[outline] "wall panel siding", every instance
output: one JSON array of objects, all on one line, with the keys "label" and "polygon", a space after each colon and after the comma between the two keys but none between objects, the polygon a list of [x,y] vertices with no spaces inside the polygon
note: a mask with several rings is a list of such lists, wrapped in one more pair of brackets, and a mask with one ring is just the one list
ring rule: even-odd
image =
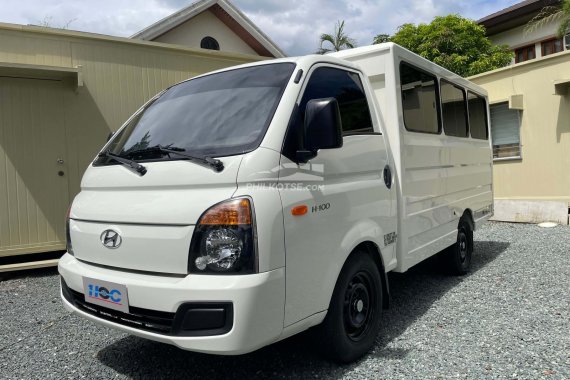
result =
[{"label": "wall panel siding", "polygon": [[0,62],[5,62],[67,67],[71,67],[70,45],[70,41],[35,34],[31,34],[9,30],[2,30],[0,25]]}]

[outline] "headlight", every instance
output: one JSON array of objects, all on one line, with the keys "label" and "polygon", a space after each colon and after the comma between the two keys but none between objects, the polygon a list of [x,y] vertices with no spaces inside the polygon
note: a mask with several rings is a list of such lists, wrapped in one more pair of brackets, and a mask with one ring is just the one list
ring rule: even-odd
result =
[{"label": "headlight", "polygon": [[66,218],[66,222],[65,227],[66,225],[66,232],[65,230],[66,236],[66,248],[67,252],[71,255],[75,255],[74,254],[71,241],[70,230],[70,214],[71,206],[70,206],[67,212]]},{"label": "headlight", "polygon": [[209,209],[201,216],[195,229],[190,247],[188,271],[192,273],[215,274],[225,273],[234,274],[244,274],[255,273],[257,269],[255,234],[255,226],[250,198],[236,198],[215,205]]}]

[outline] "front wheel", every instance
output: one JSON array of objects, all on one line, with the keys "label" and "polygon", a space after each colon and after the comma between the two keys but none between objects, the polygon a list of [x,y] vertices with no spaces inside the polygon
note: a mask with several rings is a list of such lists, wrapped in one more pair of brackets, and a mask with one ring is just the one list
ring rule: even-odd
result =
[{"label": "front wheel", "polygon": [[382,305],[382,284],[379,271],[373,259],[364,252],[355,252],[346,262],[340,274],[335,287],[326,318],[318,329],[321,346],[326,356],[337,362],[346,363],[356,360],[367,352],[373,345],[379,330]]}]

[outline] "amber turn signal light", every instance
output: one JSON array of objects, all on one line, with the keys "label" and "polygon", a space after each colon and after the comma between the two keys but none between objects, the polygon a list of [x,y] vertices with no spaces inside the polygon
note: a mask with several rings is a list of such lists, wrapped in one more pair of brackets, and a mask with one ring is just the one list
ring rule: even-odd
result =
[{"label": "amber turn signal light", "polygon": [[201,218],[198,224],[201,225],[250,225],[252,221],[250,200],[244,198],[240,198],[221,203],[210,208]]},{"label": "amber turn signal light", "polygon": [[291,209],[291,214],[294,216],[301,216],[307,214],[308,210],[308,207],[305,205],[298,205],[300,206],[296,206]]}]

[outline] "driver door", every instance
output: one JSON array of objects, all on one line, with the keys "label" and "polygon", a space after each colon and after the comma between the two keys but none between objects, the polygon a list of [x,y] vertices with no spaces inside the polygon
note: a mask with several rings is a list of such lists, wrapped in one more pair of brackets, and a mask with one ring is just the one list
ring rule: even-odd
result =
[{"label": "driver door", "polygon": [[[393,246],[384,248],[384,234],[396,231],[395,209],[393,205],[395,193],[384,184],[383,171],[388,162],[385,140],[375,119],[371,117],[369,102],[359,73],[343,68],[326,65],[317,65],[310,71],[288,132],[282,155],[279,178],[284,218],[286,257],[286,292],[285,327],[328,308],[330,297],[339,272],[358,239],[375,240],[385,255],[393,255]],[[309,100],[334,97],[339,104],[343,134],[343,147],[335,149],[321,149],[315,157],[305,164],[296,164],[295,151],[303,148],[304,110]],[[299,206],[307,206],[306,213],[298,216],[292,213]]]}]

